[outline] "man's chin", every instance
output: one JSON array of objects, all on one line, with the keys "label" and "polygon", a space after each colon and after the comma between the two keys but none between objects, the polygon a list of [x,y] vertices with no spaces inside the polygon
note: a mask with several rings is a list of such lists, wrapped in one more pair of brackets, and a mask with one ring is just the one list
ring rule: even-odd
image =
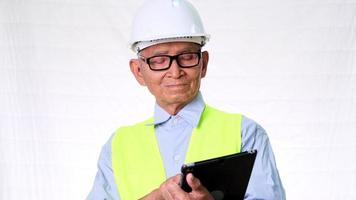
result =
[{"label": "man's chin", "polygon": [[166,100],[169,100],[166,102],[169,102],[171,104],[186,104],[190,102],[194,97],[192,95],[180,94],[174,94],[167,96]]}]

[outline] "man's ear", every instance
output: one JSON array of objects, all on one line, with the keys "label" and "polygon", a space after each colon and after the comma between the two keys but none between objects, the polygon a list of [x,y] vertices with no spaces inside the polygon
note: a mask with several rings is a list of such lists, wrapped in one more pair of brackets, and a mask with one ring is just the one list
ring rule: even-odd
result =
[{"label": "man's ear", "polygon": [[204,78],[206,76],[207,70],[209,59],[209,55],[208,51],[204,51],[203,53],[202,51],[202,71],[201,78]]},{"label": "man's ear", "polygon": [[146,84],[141,71],[140,64],[138,59],[131,59],[129,62],[130,68],[132,73],[140,85],[145,86],[146,86]]}]

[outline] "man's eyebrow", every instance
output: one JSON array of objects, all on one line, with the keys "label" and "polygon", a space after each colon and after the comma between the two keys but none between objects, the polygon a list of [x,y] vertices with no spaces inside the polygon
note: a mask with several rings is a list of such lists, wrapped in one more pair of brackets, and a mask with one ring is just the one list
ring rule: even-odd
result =
[{"label": "man's eyebrow", "polygon": [[154,51],[152,55],[152,56],[163,55],[167,55],[168,53],[168,51],[167,50],[163,51],[165,50],[156,50],[158,51]]},{"label": "man's eyebrow", "polygon": [[168,53],[168,51],[164,51],[156,50],[158,51],[153,51],[152,54],[151,54],[147,56],[142,55],[142,52],[140,52],[139,51],[138,56],[146,57],[147,58],[155,56],[163,55],[167,55]]},{"label": "man's eyebrow", "polygon": [[[196,52],[201,50],[201,47],[199,46],[191,46],[183,48],[176,52],[176,54],[178,54],[188,52]],[[156,50],[155,52],[155,50],[151,53],[153,54],[148,57],[163,55],[168,55],[169,53],[169,51],[167,50]]]},{"label": "man's eyebrow", "polygon": [[200,51],[201,49],[202,48],[188,47],[186,48],[185,48],[177,52],[179,55],[179,53],[192,52]]}]

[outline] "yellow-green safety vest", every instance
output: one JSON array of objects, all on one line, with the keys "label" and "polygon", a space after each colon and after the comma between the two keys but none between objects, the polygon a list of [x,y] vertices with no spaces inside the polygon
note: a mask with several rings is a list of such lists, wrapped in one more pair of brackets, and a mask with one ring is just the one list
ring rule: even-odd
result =
[{"label": "yellow-green safety vest", "polygon": [[[166,175],[158,144],[157,142],[153,125],[146,125],[153,122],[153,117],[143,122],[130,126],[122,127],[118,129],[112,139],[112,167],[115,180],[120,196],[122,200],[135,200],[144,196],[160,186],[166,179]],[[240,152],[241,144],[241,124],[242,118],[240,114],[232,114],[220,111],[209,106],[205,107],[198,124],[194,129],[190,141],[185,161],[185,163],[189,163],[221,156]]]}]

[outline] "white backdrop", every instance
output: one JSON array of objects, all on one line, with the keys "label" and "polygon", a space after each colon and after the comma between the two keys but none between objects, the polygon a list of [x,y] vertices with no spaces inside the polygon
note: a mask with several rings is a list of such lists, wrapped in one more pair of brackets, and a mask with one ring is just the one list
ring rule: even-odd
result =
[{"label": "white backdrop", "polygon": [[[129,72],[128,59],[133,55],[129,50],[127,44],[132,17],[141,0],[0,0],[0,199],[13,200],[17,199],[38,200],[84,199],[92,186],[96,170],[96,163],[101,147],[117,127],[147,118],[153,110],[153,99],[149,93],[138,85]],[[206,48],[210,53],[210,64],[201,89],[205,99],[208,103],[226,110],[240,112],[258,121],[268,132],[275,152],[277,164],[289,200],[312,199],[356,199],[356,164],[355,160],[356,144],[356,0],[226,0],[222,1],[204,0],[191,0],[200,11],[207,30],[212,37]]]}]

